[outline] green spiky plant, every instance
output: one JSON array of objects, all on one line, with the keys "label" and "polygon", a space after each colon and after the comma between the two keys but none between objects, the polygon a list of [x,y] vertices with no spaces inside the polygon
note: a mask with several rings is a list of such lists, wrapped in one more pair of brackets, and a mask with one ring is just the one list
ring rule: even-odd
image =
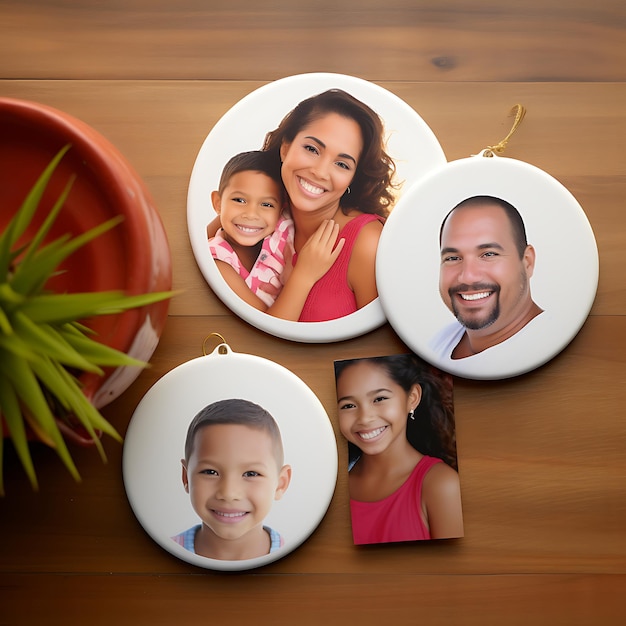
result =
[{"label": "green spiky plant", "polygon": [[106,458],[99,434],[104,433],[119,441],[121,437],[115,429],[88,400],[82,391],[78,376],[83,372],[95,372],[103,376],[103,367],[138,366],[143,367],[147,364],[100,343],[92,336],[93,332],[79,321],[101,315],[114,314],[169,298],[173,292],[161,292],[127,297],[122,291],[75,293],[51,293],[46,288],[47,280],[57,273],[60,264],[76,250],[117,225],[123,218],[117,217],[73,238],[67,234],[47,244],[45,240],[70,191],[73,180],[70,180],[30,242],[20,246],[18,242],[31,223],[50,178],[69,146],[65,146],[53,159],[43,172],[0,237],[0,495],[4,495],[3,476],[3,431],[4,425],[33,488],[37,490],[38,484],[29,446],[29,430],[38,439],[54,448],[72,476],[79,481],[80,476],[64,440],[57,420],[79,423],[90,436],[105,462]]}]

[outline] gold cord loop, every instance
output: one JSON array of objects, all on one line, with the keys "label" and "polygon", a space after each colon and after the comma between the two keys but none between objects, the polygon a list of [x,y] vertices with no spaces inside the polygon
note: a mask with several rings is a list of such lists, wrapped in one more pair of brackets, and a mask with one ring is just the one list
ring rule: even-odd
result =
[{"label": "gold cord loop", "polygon": [[488,157],[492,157],[496,154],[501,154],[505,149],[509,140],[523,120],[526,113],[526,110],[524,106],[520,104],[516,104],[511,110],[509,115],[515,114],[515,118],[511,130],[505,138],[497,144],[493,146],[488,146],[483,152],[483,156]]},{"label": "gold cord loop", "polygon": [[216,332],[211,332],[204,340],[202,346],[203,355],[207,357],[206,345],[209,340],[213,338],[220,340],[220,343],[218,347],[218,354],[228,354],[228,347],[225,338],[220,334]]}]

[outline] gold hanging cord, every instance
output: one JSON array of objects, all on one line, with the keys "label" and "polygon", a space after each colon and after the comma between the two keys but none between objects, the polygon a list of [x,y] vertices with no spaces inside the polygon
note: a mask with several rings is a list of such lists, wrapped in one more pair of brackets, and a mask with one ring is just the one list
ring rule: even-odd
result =
[{"label": "gold hanging cord", "polygon": [[509,115],[515,114],[515,118],[511,129],[507,136],[495,146],[488,146],[483,152],[483,156],[488,157],[493,157],[494,153],[501,154],[505,149],[509,140],[521,123],[526,113],[526,110],[524,106],[520,104],[515,104],[511,110]]},{"label": "gold hanging cord", "polygon": [[204,340],[202,346],[203,355],[207,357],[206,345],[209,340],[215,338],[221,341],[218,347],[218,354],[228,354],[228,349],[225,338],[220,334],[215,332],[211,332]]}]

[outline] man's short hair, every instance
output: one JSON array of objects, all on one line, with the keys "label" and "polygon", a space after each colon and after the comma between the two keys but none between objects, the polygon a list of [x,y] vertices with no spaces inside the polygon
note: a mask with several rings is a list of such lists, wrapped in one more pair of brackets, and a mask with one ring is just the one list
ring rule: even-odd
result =
[{"label": "man's short hair", "polygon": [[455,210],[463,208],[470,208],[487,205],[497,206],[503,209],[510,223],[514,242],[521,260],[528,245],[525,226],[522,218],[518,210],[510,203],[498,197],[486,195],[469,197],[459,203],[447,214],[442,223],[439,238],[440,246],[442,241],[442,235],[445,224],[449,217]]}]

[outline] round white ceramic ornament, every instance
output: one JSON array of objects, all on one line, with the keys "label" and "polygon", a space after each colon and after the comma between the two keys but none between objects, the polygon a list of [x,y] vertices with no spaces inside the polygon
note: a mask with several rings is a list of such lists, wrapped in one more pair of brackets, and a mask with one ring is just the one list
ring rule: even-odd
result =
[{"label": "round white ceramic ornament", "polygon": [[[137,518],[148,534],[163,548],[178,558],[203,568],[234,571],[259,567],[280,559],[301,545],[315,530],[326,513],[334,492],[337,474],[337,446],[331,423],[320,401],[309,387],[293,373],[274,362],[252,355],[235,353],[223,342],[210,354],[184,363],[166,374],[147,392],[134,413],[126,434],[123,452],[123,477],[128,499]],[[232,399],[242,399],[262,407],[273,417],[279,429],[284,449],[284,463],[291,467],[291,479],[281,498],[273,500],[262,525],[276,531],[282,538],[283,546],[262,556],[243,560],[223,560],[201,556],[177,543],[173,537],[200,523],[200,516],[194,509],[183,481],[182,464],[187,430],[194,416],[209,404]],[[238,501],[223,505],[231,509],[246,507]],[[246,470],[246,480],[255,480],[256,467],[251,467],[252,474]],[[209,472],[232,477],[220,468]],[[240,463],[238,457],[228,462]],[[236,528],[231,522],[228,532]]]},{"label": "round white ceramic ornament", "polygon": [[[390,324],[407,345],[424,359],[452,374],[473,379],[499,379],[519,375],[543,365],[565,348],[582,327],[592,307],[598,284],[599,262],[596,242],[591,226],[580,204],[564,186],[543,170],[518,160],[496,156],[489,150],[478,155],[451,162],[425,177],[404,195],[387,221],[379,243],[376,272],[380,300]],[[541,311],[501,342],[488,345],[494,338],[506,334],[509,325],[524,288],[522,269],[531,257],[518,258],[499,246],[510,231],[494,233],[492,224],[481,231],[481,213],[473,213],[472,224],[455,233],[449,221],[441,244],[440,234],[445,218],[457,204],[476,196],[498,198],[513,206],[521,217],[533,254],[530,278],[526,272],[532,300]],[[469,336],[487,341],[487,348],[467,356],[457,356],[467,351]]]},{"label": "round white ceramic ornament", "polygon": [[425,174],[446,163],[444,152],[434,134],[417,112],[399,97],[374,83],[351,76],[329,73],[312,73],[287,77],[268,84],[247,95],[230,109],[217,123],[205,139],[194,164],[188,189],[187,208],[188,231],[194,255],[201,271],[216,295],[237,315],[252,325],[274,336],[301,342],[327,342],[343,340],[364,334],[385,323],[384,313],[378,299],[349,315],[333,320],[318,322],[298,322],[278,319],[256,309],[237,296],[223,279],[212,257],[207,244],[207,226],[216,216],[211,203],[211,192],[217,188],[222,168],[231,157],[240,152],[261,149],[266,134],[277,127],[284,116],[304,99],[332,88],[342,89],[371,107],[382,119],[385,127],[387,152],[396,164],[398,181],[404,181],[399,195],[404,193]]}]

